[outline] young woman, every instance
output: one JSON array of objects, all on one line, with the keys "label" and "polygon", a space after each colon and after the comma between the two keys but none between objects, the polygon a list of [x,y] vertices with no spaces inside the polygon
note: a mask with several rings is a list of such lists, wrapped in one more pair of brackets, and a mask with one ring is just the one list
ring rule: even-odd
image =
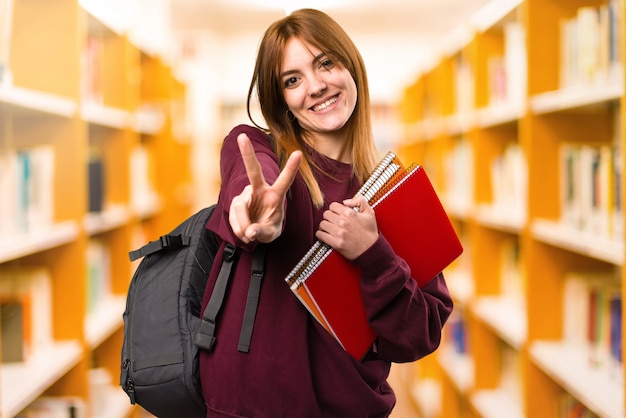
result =
[{"label": "young woman", "polygon": [[[226,136],[221,153],[222,186],[216,211],[206,226],[226,241],[240,248],[240,256],[230,286],[228,299],[220,315],[215,349],[201,352],[200,363],[202,387],[209,417],[312,417],[387,417],[395,404],[395,395],[386,380],[392,363],[413,361],[433,352],[440,342],[442,328],[452,310],[452,302],[441,273],[420,290],[405,261],[397,256],[377,228],[375,213],[364,199],[352,197],[379,161],[372,137],[367,79],[363,60],[351,40],[336,22],[321,11],[302,9],[270,25],[262,39],[248,96],[248,110],[255,90],[267,127],[239,125]],[[283,280],[317,239],[326,243],[362,269],[361,290],[367,316],[378,337],[368,354],[360,361],[355,360],[307,311]],[[252,252],[257,245],[266,245],[265,273],[249,353],[238,352],[237,347],[250,278]],[[217,272],[211,272],[204,302],[205,306]]]}]

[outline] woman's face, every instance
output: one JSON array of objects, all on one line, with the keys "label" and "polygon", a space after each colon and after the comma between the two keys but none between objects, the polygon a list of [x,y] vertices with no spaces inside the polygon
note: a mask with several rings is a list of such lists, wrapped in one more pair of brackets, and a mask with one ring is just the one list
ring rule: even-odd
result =
[{"label": "woman's face", "polygon": [[324,134],[333,133],[342,129],[351,116],[355,108],[357,100],[357,92],[356,83],[347,69],[340,62],[335,62],[316,48],[298,38],[293,37],[286,42],[281,72],[284,99],[289,109],[294,115],[303,129],[313,134]]}]

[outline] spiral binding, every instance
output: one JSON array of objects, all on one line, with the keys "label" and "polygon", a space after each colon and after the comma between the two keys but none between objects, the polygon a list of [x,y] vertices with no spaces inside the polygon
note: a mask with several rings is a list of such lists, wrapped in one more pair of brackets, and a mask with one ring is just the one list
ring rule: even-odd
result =
[{"label": "spiral binding", "polygon": [[374,208],[388,197],[392,193],[402,184],[408,180],[421,166],[416,164],[411,164],[406,170],[404,175],[385,185],[379,192],[379,198],[372,204],[372,208]]},{"label": "spiral binding", "polygon": [[366,181],[357,192],[355,195],[363,195],[372,185],[385,169],[396,157],[394,153],[390,151],[383,158],[378,164],[372,172],[369,177]]},{"label": "spiral binding", "polygon": [[[388,183],[403,166],[395,162],[397,156],[392,152],[388,152],[378,164],[372,172],[368,179],[357,192],[354,196],[362,195],[371,204],[373,204],[372,199],[376,196],[380,196],[383,190],[389,190]],[[290,286],[294,290],[300,287],[315,270],[332,252],[332,248],[328,245],[318,240],[313,245],[287,276],[285,280]],[[401,181],[393,181],[394,185]]]}]

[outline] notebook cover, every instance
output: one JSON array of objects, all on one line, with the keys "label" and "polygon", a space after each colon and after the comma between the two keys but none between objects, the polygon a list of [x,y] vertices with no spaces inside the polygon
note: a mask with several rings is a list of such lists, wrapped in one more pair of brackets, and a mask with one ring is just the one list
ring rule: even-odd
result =
[{"label": "notebook cover", "polygon": [[[420,287],[424,286],[461,254],[463,250],[457,235],[423,168],[418,166],[376,202],[373,207],[377,217],[377,223],[380,231],[393,248],[397,255],[403,258],[411,268],[412,275]],[[326,258],[302,285],[306,290],[313,307],[306,306],[311,312],[326,328],[331,327],[331,332],[349,354],[360,360],[366,353],[376,337],[367,320],[360,290],[360,269],[334,250]],[[294,288],[294,292],[303,290]]]},{"label": "notebook cover", "polygon": [[425,171],[421,166],[417,166],[407,177],[374,205],[379,230],[393,248],[397,255],[403,258],[411,268],[412,277],[417,281],[420,288],[424,286],[453,261],[460,256],[463,251],[462,245]]}]

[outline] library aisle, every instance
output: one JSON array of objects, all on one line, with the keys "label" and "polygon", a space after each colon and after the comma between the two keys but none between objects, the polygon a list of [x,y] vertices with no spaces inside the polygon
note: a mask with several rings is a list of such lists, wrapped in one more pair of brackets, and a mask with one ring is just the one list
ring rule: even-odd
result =
[{"label": "library aisle", "polygon": [[[438,351],[414,363],[393,365],[390,381],[399,399],[391,418],[502,418],[564,418],[568,417],[623,418],[625,413],[623,305],[626,216],[623,208],[626,104],[624,56],[626,10],[623,0],[494,0],[452,34],[405,90],[398,106],[401,136],[392,143],[398,158],[424,166],[464,244],[464,254],[444,272],[456,306]],[[123,418],[144,416],[118,387],[125,297],[135,265],[128,262],[128,252],[176,225],[195,210],[193,161],[198,152],[187,123],[189,87],[170,62],[113,21],[120,16],[100,15],[91,0],[0,0],[0,331],[0,418],[13,418],[25,410],[96,411],[89,417]],[[212,117],[228,125],[242,114],[245,104],[227,103]],[[215,155],[218,145],[203,143],[202,155]],[[202,185],[218,190],[218,180]]]},{"label": "library aisle", "polygon": [[621,418],[625,416],[623,344],[624,246],[623,174],[624,148],[624,21],[626,14],[623,0],[502,0],[472,18],[467,27],[455,34],[433,64],[407,86],[403,103],[404,137],[398,151],[402,159],[420,161],[429,173],[464,244],[465,254],[444,273],[457,307],[445,329],[445,338],[436,354],[417,362],[408,381],[415,382],[418,408],[425,404],[418,394],[436,387],[435,417],[449,418],[500,417],[505,410],[507,417],[562,418],[577,416]]}]

